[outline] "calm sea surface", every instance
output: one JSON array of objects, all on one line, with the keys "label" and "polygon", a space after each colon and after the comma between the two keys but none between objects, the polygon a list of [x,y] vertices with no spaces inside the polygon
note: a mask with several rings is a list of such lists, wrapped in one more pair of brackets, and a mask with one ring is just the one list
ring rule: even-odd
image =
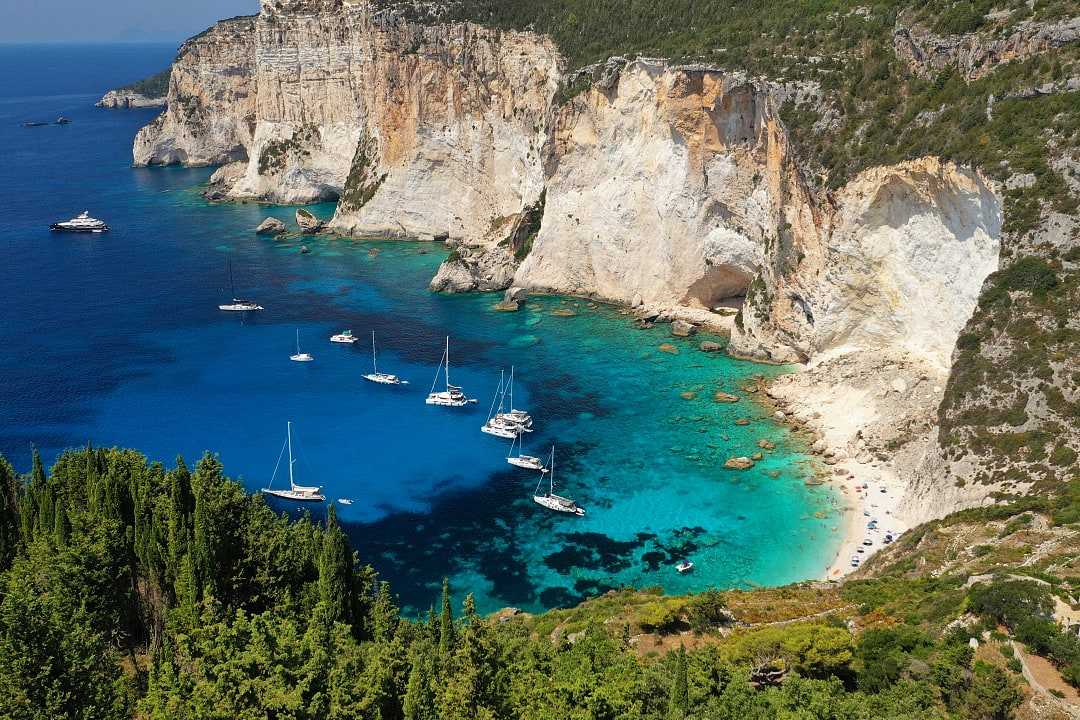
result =
[{"label": "calm sea surface", "polygon": [[[444,574],[459,591],[473,591],[481,611],[512,605],[531,610],[564,605],[617,586],[660,586],[670,592],[784,583],[818,575],[837,548],[835,499],[826,488],[806,488],[807,457],[747,399],[730,406],[712,401],[717,388],[740,395],[739,382],[772,369],[697,351],[698,340],[669,339],[665,326],[643,332],[615,310],[559,297],[532,301],[520,313],[495,313],[491,295],[439,296],[425,289],[446,251],[433,244],[307,239],[311,254],[300,254],[300,241],[259,238],[251,230],[269,214],[291,223],[292,208],[208,204],[198,192],[210,169],[131,168],[131,139],[155,110],[111,111],[92,107],[103,91],[164,68],[175,50],[167,46],[7,46],[0,46],[0,218],[0,451],[25,471],[35,444],[50,462],[63,448],[85,444],[131,446],[171,465],[178,453],[193,463],[207,449],[218,453],[228,472],[254,490],[270,481],[290,419],[295,428],[298,482],[324,486],[328,497],[355,500],[338,509],[361,556],[389,580],[409,610],[427,609]],[[525,452],[544,456],[556,445],[556,480],[563,491],[588,509],[586,518],[556,516],[530,501],[538,476],[505,463],[509,443],[480,433],[501,369],[516,368],[515,405],[532,410],[537,431],[526,436]],[[424,405],[447,334],[451,337],[451,379],[480,401],[464,411]],[[111,224],[111,233],[91,236],[50,234],[48,224],[85,210]],[[379,366],[412,381],[407,388],[378,387],[361,379],[372,361],[366,339],[374,329],[380,340]],[[238,290],[267,308],[245,317],[216,310],[229,293],[225,259],[231,259]],[[778,447],[749,472],[725,471],[719,466],[733,454],[752,454],[763,437]],[[365,340],[352,346],[330,345],[328,336],[348,327]],[[314,363],[290,363],[297,330]],[[54,120],[60,113],[73,119],[72,125],[22,128],[24,120]],[[697,571],[682,577],[672,567],[682,557],[694,560]],[[334,207],[316,204],[309,209],[328,219]],[[665,341],[677,346],[678,355],[658,351]],[[553,316],[556,309],[573,309],[575,317]],[[755,420],[745,428],[733,423],[744,415]]]}]

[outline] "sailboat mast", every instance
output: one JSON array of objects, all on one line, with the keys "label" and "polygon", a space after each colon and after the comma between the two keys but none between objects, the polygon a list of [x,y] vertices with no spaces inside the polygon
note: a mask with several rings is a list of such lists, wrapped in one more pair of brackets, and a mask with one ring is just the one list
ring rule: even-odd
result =
[{"label": "sailboat mast", "polygon": [[291,436],[291,421],[287,421],[287,435],[289,462],[289,472],[290,488],[294,489],[295,487],[293,475],[293,460]]},{"label": "sailboat mast", "polygon": [[450,390],[449,375],[449,338],[448,335],[446,339],[445,360],[445,379],[447,392],[451,391]]},{"label": "sailboat mast", "polygon": [[377,368],[376,360],[375,337],[375,331],[372,331],[372,340],[373,362],[373,370],[376,375],[378,373]]},{"label": "sailboat mast", "polygon": [[300,354],[299,337],[298,329],[296,329],[296,352],[298,356]]},{"label": "sailboat mast", "polygon": [[553,494],[554,463],[554,455],[555,447],[553,444],[551,454],[551,458],[549,472],[549,494]]},{"label": "sailboat mast", "polygon": [[511,369],[509,390],[510,404],[509,410],[514,411],[513,394],[514,367],[512,366]]}]

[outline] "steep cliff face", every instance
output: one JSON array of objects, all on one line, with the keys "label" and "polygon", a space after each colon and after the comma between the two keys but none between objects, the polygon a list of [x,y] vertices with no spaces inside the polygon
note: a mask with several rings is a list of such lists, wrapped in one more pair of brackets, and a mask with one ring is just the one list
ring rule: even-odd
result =
[{"label": "steep cliff face", "polygon": [[541,290],[590,295],[637,305],[688,305],[710,309],[726,300],[741,298],[761,264],[768,245],[776,241],[778,222],[797,174],[787,161],[784,137],[778,130],[768,90],[740,76],[695,68],[669,67],[661,61],[639,60],[610,67],[604,79],[557,111],[543,222],[530,252],[515,275],[515,285]]},{"label": "steep cliff face", "polygon": [[181,163],[192,166],[219,164],[246,158],[254,126],[255,80],[254,17],[239,17],[219,22],[208,30],[184,43],[172,68],[166,111],[136,134],[133,153],[135,165],[148,165]]},{"label": "steep cliff face", "polygon": [[922,358],[939,367],[947,368],[957,336],[974,309],[984,280],[998,265],[1002,221],[1001,198],[978,173],[928,158],[864,172],[837,193],[821,213],[817,233],[802,233],[802,241],[794,251],[774,256],[749,294],[732,342],[736,352],[777,360],[804,359],[831,349],[892,347]]}]

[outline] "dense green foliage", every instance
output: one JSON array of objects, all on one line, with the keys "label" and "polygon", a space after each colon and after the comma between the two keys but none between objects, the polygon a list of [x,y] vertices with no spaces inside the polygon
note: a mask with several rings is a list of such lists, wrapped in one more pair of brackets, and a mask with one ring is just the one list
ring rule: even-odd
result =
[{"label": "dense green foliage", "polygon": [[[389,586],[360,564],[331,511],[325,523],[281,518],[226,477],[214,456],[206,455],[192,473],[181,460],[170,471],[132,451],[87,449],[65,453],[47,475],[38,460],[25,479],[0,462],[0,475],[9,490],[0,517],[10,565],[0,576],[0,716],[16,718],[364,718],[423,720],[466,718],[936,718],[1008,718],[1022,697],[1011,671],[973,659],[965,631],[939,632],[945,621],[960,612],[953,582],[866,581],[851,588],[873,618],[899,597],[950,598],[930,624],[922,617],[853,633],[844,623],[821,619],[745,628],[722,640],[715,630],[734,621],[729,606],[744,610],[753,594],[711,592],[688,598],[622,594],[575,610],[581,630],[568,635],[542,617],[480,618],[467,595],[458,614],[448,583],[426,619],[402,619]],[[1024,627],[1032,646],[1067,669],[1071,647],[1040,624],[1043,601],[1016,604],[1010,586],[994,585],[967,600],[980,611]],[[628,602],[638,603],[636,627],[660,623],[684,639],[663,653],[635,651],[628,625],[609,624],[603,614]],[[767,597],[823,601],[828,597],[811,590],[767,591]],[[554,613],[558,626],[569,618]]]},{"label": "dense green foliage", "polygon": [[161,98],[167,95],[171,73],[171,68],[117,89],[120,91],[129,91],[140,94],[148,98]]}]

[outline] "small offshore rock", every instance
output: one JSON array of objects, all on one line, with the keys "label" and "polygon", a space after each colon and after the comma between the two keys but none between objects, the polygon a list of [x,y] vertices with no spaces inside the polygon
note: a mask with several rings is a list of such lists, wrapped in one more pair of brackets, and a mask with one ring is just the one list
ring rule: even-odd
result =
[{"label": "small offshore rock", "polygon": [[678,337],[689,337],[697,332],[697,328],[692,324],[684,320],[676,319],[671,324],[671,335]]},{"label": "small offshore rock", "polygon": [[305,245],[301,245],[300,249],[300,253],[303,254],[309,254],[311,251],[309,247]]},{"label": "small offshore rock", "polygon": [[509,287],[504,294],[504,301],[512,301],[520,304],[525,302],[529,292],[524,287]]},{"label": "small offshore rock", "polygon": [[752,460],[757,461],[761,461],[764,457],[762,452],[758,452],[754,453],[751,457]]},{"label": "small offshore rock", "polygon": [[724,468],[729,469],[734,469],[743,470],[752,468],[755,463],[751,458],[743,456],[733,457],[725,461]]},{"label": "small offshore rock", "polygon": [[724,346],[719,343],[711,341],[704,341],[699,345],[699,349],[703,352],[710,353],[719,352],[723,350]]},{"label": "small offshore rock", "polygon": [[255,229],[256,234],[261,235],[278,235],[286,232],[287,228],[284,222],[276,218],[268,217]]},{"label": "small offshore rock", "polygon": [[311,213],[303,208],[297,208],[295,215],[296,222],[302,233],[309,234],[315,233],[322,229],[324,223]]},{"label": "small offshore rock", "polygon": [[766,439],[758,439],[757,446],[765,450],[771,450],[775,449],[775,444]]},{"label": "small offshore rock", "polygon": [[[722,391],[716,391],[713,396],[714,401],[722,403],[737,403],[740,399],[738,396],[732,395]],[[739,424],[737,420],[735,424]]]},{"label": "small offshore rock", "polygon": [[520,306],[516,300],[509,299],[504,299],[494,306],[494,310],[501,312],[514,312],[519,310]]},{"label": "small offshore rock", "polygon": [[678,348],[673,345],[669,343],[665,343],[660,345],[658,349],[662,352],[670,354],[678,354],[679,352]]}]

